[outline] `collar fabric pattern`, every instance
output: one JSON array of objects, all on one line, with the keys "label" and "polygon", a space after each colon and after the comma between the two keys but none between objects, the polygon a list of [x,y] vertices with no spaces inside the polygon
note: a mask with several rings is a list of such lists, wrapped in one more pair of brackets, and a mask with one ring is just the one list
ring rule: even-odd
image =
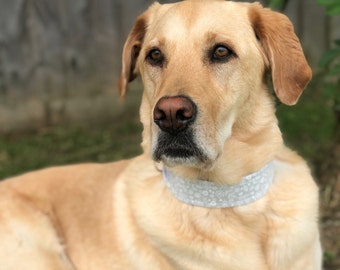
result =
[{"label": "collar fabric pattern", "polygon": [[266,194],[273,182],[274,176],[274,165],[272,160],[259,170],[244,177],[240,183],[235,185],[220,185],[204,180],[188,181],[172,173],[164,167],[163,174],[166,185],[171,192],[178,200],[190,205],[208,208],[225,208],[245,205],[253,202],[261,198]]}]

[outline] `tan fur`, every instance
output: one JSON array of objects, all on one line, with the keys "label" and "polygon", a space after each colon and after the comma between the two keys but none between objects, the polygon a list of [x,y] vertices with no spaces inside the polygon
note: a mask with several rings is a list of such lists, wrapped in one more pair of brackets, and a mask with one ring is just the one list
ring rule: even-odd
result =
[{"label": "tan fur", "polygon": [[[144,127],[142,143],[145,153],[131,160],[99,165],[88,164],[46,169],[6,180],[0,184],[0,270],[32,270],[141,269],[156,270],[176,269],[287,270],[321,270],[321,253],[318,230],[318,190],[303,159],[283,145],[280,131],[278,127],[272,98],[266,86],[266,71],[271,71],[276,93],[283,103],[294,104],[311,77],[311,73],[291,24],[285,16],[263,8],[258,4],[250,4],[219,1],[192,0],[173,4],[161,5],[156,3],[138,18],[124,46],[120,91],[125,95],[128,82],[141,75],[145,88],[140,113]],[[221,209],[212,209],[196,207],[179,202],[166,188],[159,168],[163,166],[188,179],[202,178],[221,184],[237,184],[242,177],[259,169],[271,159],[275,165],[275,180],[268,193],[262,198],[245,206]],[[160,131],[153,121],[153,110],[160,97],[186,95],[197,105],[198,114],[192,126],[196,142],[208,158],[204,162],[166,159],[158,165],[151,159]],[[212,63],[206,53],[218,43],[227,44],[238,55],[223,63]],[[151,66],[146,60],[147,52],[156,47],[161,50],[166,59],[162,67]]]}]

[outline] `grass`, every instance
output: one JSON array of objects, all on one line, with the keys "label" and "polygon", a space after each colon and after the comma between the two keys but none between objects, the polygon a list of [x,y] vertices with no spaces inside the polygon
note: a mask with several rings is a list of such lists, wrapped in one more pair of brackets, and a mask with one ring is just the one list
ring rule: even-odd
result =
[{"label": "grass", "polygon": [[34,132],[23,134],[8,135],[0,137],[0,179],[32,170],[54,165],[59,165],[86,162],[108,162],[120,159],[129,158],[141,153],[141,126],[136,111],[130,113],[130,117],[124,116],[124,121],[120,115],[105,125],[86,127],[81,127],[63,126],[47,128]]}]

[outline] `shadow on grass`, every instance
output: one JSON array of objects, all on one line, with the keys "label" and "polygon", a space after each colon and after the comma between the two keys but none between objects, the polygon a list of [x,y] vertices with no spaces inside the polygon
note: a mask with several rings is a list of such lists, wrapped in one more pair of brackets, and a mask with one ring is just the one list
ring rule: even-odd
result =
[{"label": "shadow on grass", "polygon": [[133,108],[129,108],[122,113],[97,125],[93,124],[85,126],[73,126],[69,125],[43,128],[37,131],[15,134],[4,135],[0,137],[0,179],[33,170],[50,166],[87,162],[109,162],[121,159],[129,158],[137,155],[142,152],[140,145],[142,127],[139,120],[138,109],[138,104]]}]

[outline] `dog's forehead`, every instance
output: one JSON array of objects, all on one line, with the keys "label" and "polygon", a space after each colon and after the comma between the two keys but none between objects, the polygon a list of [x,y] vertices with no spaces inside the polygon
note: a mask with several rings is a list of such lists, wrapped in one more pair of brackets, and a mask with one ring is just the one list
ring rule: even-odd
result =
[{"label": "dog's forehead", "polygon": [[189,37],[203,37],[204,35],[214,33],[223,35],[227,35],[232,39],[238,39],[243,33],[252,31],[251,25],[249,21],[248,12],[249,4],[231,2],[227,1],[218,1],[214,0],[208,1],[192,1],[185,1],[173,4],[162,5],[156,13],[154,19],[149,28],[149,35],[150,40],[157,38],[161,38],[178,42],[178,40],[186,40],[191,38]]}]

